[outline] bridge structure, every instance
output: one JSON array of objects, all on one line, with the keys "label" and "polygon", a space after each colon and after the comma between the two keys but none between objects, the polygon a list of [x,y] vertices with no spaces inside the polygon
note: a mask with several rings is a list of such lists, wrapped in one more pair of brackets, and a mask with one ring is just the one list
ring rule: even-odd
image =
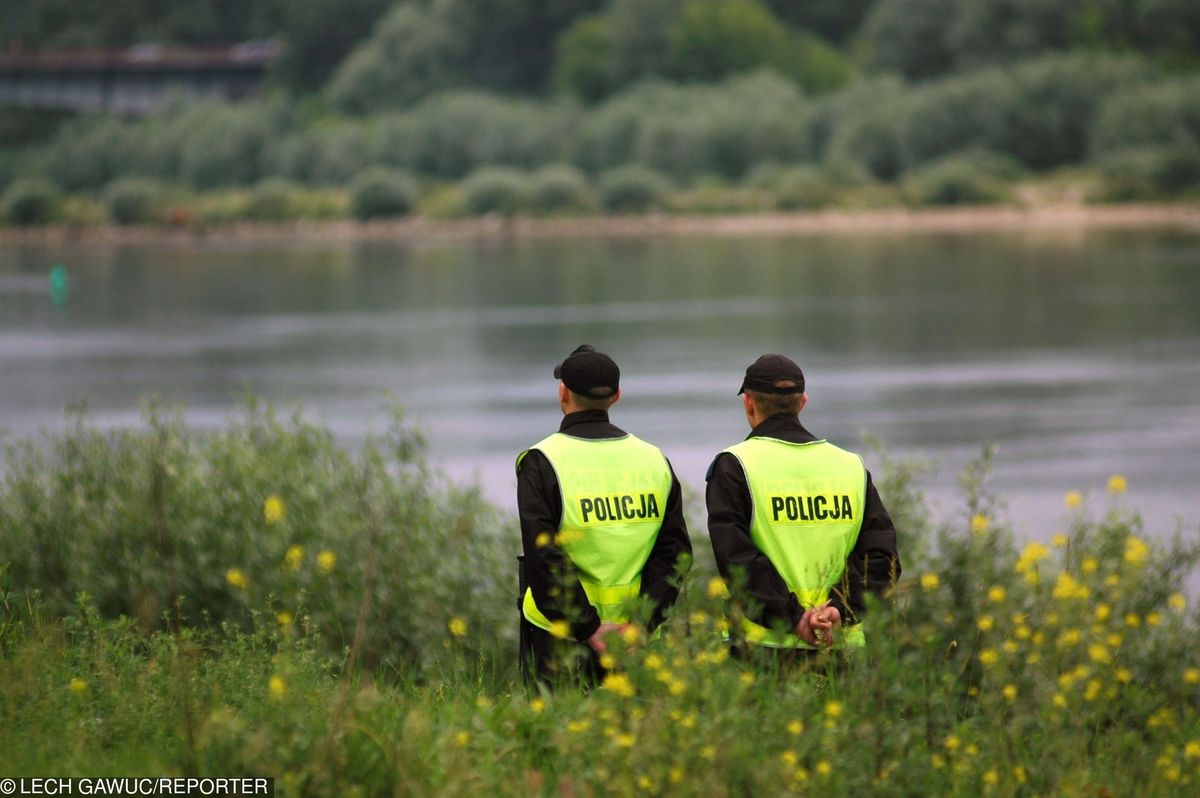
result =
[{"label": "bridge structure", "polygon": [[281,51],[275,41],[255,41],[224,47],[194,48],[172,48],[155,45],[141,45],[123,50],[84,50],[0,53],[0,107],[71,111],[110,112],[129,115],[149,115],[173,99],[214,99],[237,101],[259,95],[267,69]]}]

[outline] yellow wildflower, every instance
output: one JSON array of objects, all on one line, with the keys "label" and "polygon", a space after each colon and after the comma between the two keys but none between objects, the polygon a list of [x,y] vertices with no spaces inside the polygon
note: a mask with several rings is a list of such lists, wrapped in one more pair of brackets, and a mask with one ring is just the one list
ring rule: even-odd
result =
[{"label": "yellow wildflower", "polygon": [[982,632],[990,631],[994,625],[994,620],[992,616],[988,615],[983,615],[978,619],[977,624],[978,629]]},{"label": "yellow wildflower", "polygon": [[611,670],[615,668],[617,663],[615,659],[612,655],[606,653],[600,656],[600,666],[606,670]]},{"label": "yellow wildflower", "polygon": [[299,545],[292,545],[287,549],[284,559],[284,567],[288,570],[294,572],[300,569],[303,562],[304,556],[304,548]]},{"label": "yellow wildflower", "polygon": [[1011,684],[1007,684],[1002,689],[1003,698],[1010,702],[1015,701],[1018,694],[1018,690],[1016,686]]},{"label": "yellow wildflower", "polygon": [[1065,708],[1067,705],[1067,701],[1065,697],[1060,693],[1055,693],[1052,698],[1052,702],[1055,707],[1060,708]]},{"label": "yellow wildflower", "polygon": [[821,760],[815,767],[816,772],[820,775],[824,777],[831,775],[833,769],[831,764],[825,760]]},{"label": "yellow wildflower", "polygon": [[1183,678],[1184,682],[1191,685],[1200,684],[1200,669],[1194,668],[1189,668],[1184,671]]},{"label": "yellow wildflower", "polygon": [[535,546],[538,548],[543,548],[549,546],[551,542],[551,535],[547,532],[540,532],[535,539]]},{"label": "yellow wildflower", "polygon": [[935,591],[940,585],[940,580],[938,574],[934,573],[925,573],[920,578],[920,583],[922,588],[927,591]]},{"label": "yellow wildflower", "polygon": [[753,685],[755,681],[755,677],[753,673],[749,671],[745,671],[739,674],[739,679],[743,684],[748,686]]},{"label": "yellow wildflower", "polygon": [[989,590],[987,596],[990,603],[1000,603],[1004,601],[1006,597],[1006,591],[1004,587],[997,585],[993,585]]},{"label": "yellow wildflower", "polygon": [[999,654],[993,649],[989,648],[982,650],[978,656],[980,662],[986,667],[990,667],[996,664],[999,660]]},{"label": "yellow wildflower", "polygon": [[1072,647],[1078,645],[1081,641],[1082,635],[1079,629],[1067,629],[1060,633],[1056,642],[1059,647]]},{"label": "yellow wildflower", "polygon": [[641,636],[641,630],[636,626],[631,624],[626,626],[621,632],[621,638],[626,644],[631,645],[637,642]]},{"label": "yellow wildflower", "polygon": [[678,767],[672,767],[668,774],[668,779],[670,783],[677,784],[681,783],[684,778],[684,772],[682,768]]},{"label": "yellow wildflower", "polygon": [[1049,549],[1043,544],[1036,542],[1030,542],[1023,550],[1016,565],[1016,570],[1023,573],[1030,570],[1031,566],[1044,559],[1049,555]]},{"label": "yellow wildflower", "polygon": [[1032,633],[1029,627],[1022,625],[1018,625],[1014,631],[1014,634],[1018,639],[1025,640],[1030,638]]},{"label": "yellow wildflower", "polygon": [[1095,621],[1102,622],[1108,620],[1111,616],[1112,609],[1110,605],[1103,603],[1097,605],[1094,612]]},{"label": "yellow wildflower", "polygon": [[1098,560],[1094,558],[1088,557],[1081,562],[1081,571],[1085,573],[1093,573],[1097,571],[1099,566]]},{"label": "yellow wildflower", "polygon": [[1187,604],[1186,598],[1182,593],[1176,592],[1171,595],[1168,600],[1168,604],[1171,609],[1182,612],[1182,611],[1186,610]]},{"label": "yellow wildflower", "polygon": [[1101,644],[1097,643],[1091,643],[1087,648],[1088,655],[1091,660],[1097,663],[1104,664],[1111,662],[1111,656],[1107,648]]},{"label": "yellow wildflower", "polygon": [[1075,509],[1081,506],[1082,502],[1082,496],[1078,490],[1070,490],[1065,494],[1064,499],[1065,506],[1069,509]]},{"label": "yellow wildflower", "polygon": [[238,589],[246,589],[248,586],[248,579],[246,575],[241,569],[235,568],[229,568],[226,573],[226,580],[229,585]]},{"label": "yellow wildflower", "polygon": [[795,752],[790,750],[786,750],[779,756],[782,764],[788,767],[795,767],[798,763],[798,758]]},{"label": "yellow wildflower", "polygon": [[276,675],[270,678],[268,684],[270,694],[273,698],[280,699],[286,695],[286,685],[282,677]]},{"label": "yellow wildflower", "polygon": [[1051,539],[1052,545],[1058,548],[1062,548],[1066,547],[1069,541],[1068,536],[1063,533],[1055,533]]},{"label": "yellow wildflower", "polygon": [[1190,759],[1200,758],[1200,740],[1192,739],[1185,744],[1184,753],[1185,758]]},{"label": "yellow wildflower", "polygon": [[981,537],[985,535],[989,528],[989,520],[984,514],[975,514],[971,519],[970,524],[971,533],[977,537]]},{"label": "yellow wildflower", "polygon": [[665,663],[659,655],[655,654],[649,654],[644,659],[643,663],[646,668],[650,670],[658,670],[662,669]]},{"label": "yellow wildflower", "polygon": [[1146,614],[1145,619],[1146,625],[1154,627],[1161,625],[1162,621],[1162,614],[1156,611],[1151,611]]},{"label": "yellow wildflower", "polygon": [[1084,696],[1085,701],[1091,702],[1095,700],[1100,694],[1102,688],[1101,681],[1094,679],[1089,681],[1085,689]]},{"label": "yellow wildflower", "polygon": [[931,765],[935,770],[944,768],[946,763],[944,758],[939,754],[935,753],[930,756]]},{"label": "yellow wildflower", "polygon": [[700,749],[700,755],[702,758],[710,761],[715,758],[716,750],[714,746],[710,745],[706,745]]},{"label": "yellow wildflower", "polygon": [[449,631],[453,636],[461,638],[466,636],[468,632],[468,626],[467,622],[464,618],[457,616],[453,616],[448,622],[447,626]]},{"label": "yellow wildflower", "polygon": [[568,621],[561,619],[550,622],[550,632],[553,637],[560,640],[567,639],[570,635],[570,625]]},{"label": "yellow wildflower", "polygon": [[1141,617],[1135,613],[1128,613],[1125,617],[1125,624],[1130,628],[1138,628],[1141,624]]},{"label": "yellow wildflower", "polygon": [[1110,494],[1117,495],[1124,493],[1128,487],[1128,483],[1126,477],[1120,474],[1114,474],[1109,477],[1107,484],[1107,489]]},{"label": "yellow wildflower", "polygon": [[673,680],[669,683],[668,690],[671,695],[676,696],[682,695],[687,689],[686,683],[680,680]]},{"label": "yellow wildflower", "polygon": [[319,552],[316,558],[318,570],[323,574],[330,574],[334,569],[337,559],[335,554],[331,551],[327,549]]},{"label": "yellow wildflower", "polygon": [[984,783],[990,786],[995,786],[999,781],[999,777],[998,772],[994,769],[990,769],[983,774],[982,779]]},{"label": "yellow wildflower", "polygon": [[81,694],[87,691],[88,687],[88,683],[84,680],[78,677],[73,677],[70,681],[68,686],[71,692],[77,694]]},{"label": "yellow wildflower", "polygon": [[636,691],[632,683],[627,675],[623,673],[609,673],[604,678],[601,685],[602,689],[608,690],[620,696],[627,698],[634,696]]},{"label": "yellow wildflower", "polygon": [[1039,630],[1032,635],[1031,641],[1033,645],[1037,646],[1041,646],[1045,640],[1045,633]]},{"label": "yellow wildflower", "polygon": [[1014,780],[1019,784],[1025,784],[1028,778],[1027,773],[1024,767],[1020,765],[1015,765],[1012,771]]},{"label": "yellow wildflower", "polygon": [[728,590],[725,581],[718,576],[711,577],[707,584],[707,593],[710,598],[715,599],[723,599],[729,596]]},{"label": "yellow wildflower", "polygon": [[831,700],[826,703],[824,710],[827,717],[831,719],[835,719],[840,718],[843,714],[844,708],[841,702],[836,700]]},{"label": "yellow wildflower", "polygon": [[1126,547],[1124,555],[1125,561],[1133,565],[1141,565],[1145,563],[1149,555],[1149,547],[1146,542],[1136,536],[1130,535],[1126,540]]},{"label": "yellow wildflower", "polygon": [[285,517],[285,507],[281,498],[274,494],[267,497],[264,503],[263,513],[265,522],[269,525],[277,524]]},{"label": "yellow wildflower", "polygon": [[689,617],[689,619],[691,624],[697,626],[703,626],[707,624],[710,617],[708,613],[702,610],[694,610]]},{"label": "yellow wildflower", "polygon": [[1001,646],[1003,651],[1007,654],[1012,655],[1016,653],[1019,649],[1018,643],[1010,639],[1004,641]]},{"label": "yellow wildflower", "polygon": [[1116,681],[1122,684],[1129,684],[1132,679],[1132,672],[1126,668],[1118,668],[1114,673],[1114,677]]},{"label": "yellow wildflower", "polygon": [[949,735],[944,742],[945,747],[952,752],[957,750],[961,744],[961,740],[955,735]]},{"label": "yellow wildflower", "polygon": [[545,710],[546,704],[542,698],[536,697],[529,702],[529,709],[536,714],[539,714]]},{"label": "yellow wildflower", "polygon": [[788,733],[794,736],[797,736],[803,733],[804,726],[801,720],[793,720],[788,723],[787,728]]},{"label": "yellow wildflower", "polygon": [[979,749],[977,745],[973,743],[969,743],[964,749],[964,753],[968,756],[972,757],[978,755]]},{"label": "yellow wildflower", "polygon": [[631,733],[619,733],[614,740],[616,745],[622,748],[632,748],[636,743],[636,736]]},{"label": "yellow wildflower", "polygon": [[1056,599],[1063,600],[1072,600],[1074,599],[1085,600],[1089,597],[1090,591],[1086,586],[1079,582],[1067,572],[1061,572],[1058,577],[1052,592],[1052,596]]},{"label": "yellow wildflower", "polygon": [[276,614],[277,623],[282,627],[290,627],[294,619],[292,614],[286,611],[282,611]]},{"label": "yellow wildflower", "polygon": [[470,741],[470,734],[466,731],[459,731],[455,736],[455,742],[458,747],[466,747]]},{"label": "yellow wildflower", "polygon": [[1114,587],[1118,585],[1120,581],[1120,577],[1116,574],[1110,574],[1105,577],[1104,584],[1108,587]]}]

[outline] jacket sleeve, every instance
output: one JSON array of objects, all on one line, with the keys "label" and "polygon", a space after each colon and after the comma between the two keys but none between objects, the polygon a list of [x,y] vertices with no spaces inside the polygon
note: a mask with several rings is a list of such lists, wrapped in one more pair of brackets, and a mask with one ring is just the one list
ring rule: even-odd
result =
[{"label": "jacket sleeve", "polygon": [[527,582],[539,610],[551,621],[566,620],[570,623],[572,638],[583,642],[593,635],[601,623],[598,614],[588,600],[571,562],[556,539],[562,516],[561,492],[554,470],[541,452],[531,449],[518,466],[518,507]]},{"label": "jacket sleeve", "polygon": [[672,469],[672,485],[666,501],[662,525],[642,572],[640,593],[650,599],[654,608],[647,628],[652,631],[663,622],[667,612],[676,600],[679,592],[678,564],[681,557],[686,557],[690,565],[692,549],[684,517],[681,486]]},{"label": "jacket sleeve", "polygon": [[718,570],[729,586],[740,588],[740,595],[750,601],[745,610],[748,619],[768,628],[783,623],[790,630],[798,624],[804,612],[796,596],[789,588],[767,556],[760,551],[750,536],[751,500],[744,472],[738,460],[730,453],[722,453],[715,459],[708,472],[706,495],[709,533]]},{"label": "jacket sleeve", "polygon": [[865,606],[864,597],[866,593],[881,595],[898,581],[901,571],[901,565],[898,553],[896,530],[868,472],[862,526],[855,545],[848,558],[841,589],[835,590],[830,599],[831,606],[837,607],[845,624],[852,624],[861,621]]}]

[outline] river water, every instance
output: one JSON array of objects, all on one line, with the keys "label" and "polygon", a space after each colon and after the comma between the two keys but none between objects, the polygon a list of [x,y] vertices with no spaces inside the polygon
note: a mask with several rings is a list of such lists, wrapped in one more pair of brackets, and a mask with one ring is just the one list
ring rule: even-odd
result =
[{"label": "river water", "polygon": [[[435,458],[452,477],[479,480],[486,495],[505,508],[514,506],[513,456],[558,426],[553,364],[584,341],[612,354],[622,367],[623,396],[613,421],[665,448],[683,482],[700,491],[710,458],[747,432],[736,393],[744,367],[762,352],[786,352],[805,368],[811,399],[803,418],[813,432],[852,449],[875,436],[892,456],[919,456],[938,466],[924,482],[941,518],[962,514],[954,477],[987,444],[998,446],[993,484],[1021,534],[1043,538],[1064,522],[1063,494],[1080,489],[1097,512],[1109,506],[1104,484],[1111,473],[1126,474],[1131,488],[1119,502],[1142,509],[1149,535],[1170,534],[1181,521],[1194,532],[1200,507],[1200,231],[1009,233],[527,239],[395,244],[0,247],[0,424],[12,439],[64,424],[64,406],[84,398],[98,425],[137,423],[139,399],[152,393],[185,405],[188,418],[202,427],[222,424],[246,389],[285,405],[300,404],[349,446],[386,427],[389,394],[428,432]],[[61,307],[51,301],[47,275],[56,262],[69,269],[71,296]]]}]

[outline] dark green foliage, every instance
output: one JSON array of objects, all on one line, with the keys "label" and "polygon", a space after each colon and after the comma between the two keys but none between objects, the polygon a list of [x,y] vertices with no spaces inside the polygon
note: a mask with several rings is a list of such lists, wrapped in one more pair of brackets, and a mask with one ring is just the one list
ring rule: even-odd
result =
[{"label": "dark green foliage", "polygon": [[335,126],[316,127],[294,134],[268,146],[265,154],[266,168],[271,174],[312,185],[344,185],[363,169],[370,155],[370,140],[364,126],[352,123],[342,123]]},{"label": "dark green foliage", "polygon": [[595,199],[587,178],[576,168],[567,164],[552,164],[535,171],[530,178],[531,184],[530,188],[534,210],[543,213],[576,213],[586,211],[594,207]]},{"label": "dark green foliage", "polygon": [[781,170],[772,180],[775,196],[776,207],[783,210],[815,209],[828,205],[834,197],[835,188],[828,175],[818,168],[810,166],[796,166]]},{"label": "dark green foliage", "polygon": [[379,18],[394,5],[394,0],[300,0],[279,3],[280,32],[285,44],[283,52],[273,68],[273,74],[294,90],[309,92],[318,90],[348,54],[369,35]]},{"label": "dark green foliage", "polygon": [[143,178],[119,178],[108,185],[103,192],[103,198],[110,219],[120,225],[143,224],[158,221],[162,218],[163,187],[155,181]]},{"label": "dark green foliage", "polygon": [[992,203],[1005,199],[1004,179],[1010,179],[1020,172],[1020,167],[1011,159],[991,153],[976,151],[956,154],[932,162],[913,171],[905,178],[904,191],[910,201],[919,205],[959,205]]},{"label": "dark green foliage", "polygon": [[778,65],[785,59],[790,42],[787,30],[759,0],[689,0],[670,28],[668,69],[670,74],[686,79],[709,81],[766,65]]},{"label": "dark green foliage", "polygon": [[909,77],[920,79],[940,74],[949,70],[954,62],[954,55],[945,39],[945,29],[957,6],[959,0],[881,0],[866,19],[861,36],[861,44],[868,66],[884,70],[899,72]]},{"label": "dark green foliage", "polygon": [[1190,78],[1115,93],[1104,101],[1095,124],[1090,128],[1092,153],[1102,156],[1130,148],[1148,147],[1200,148],[1200,79]]},{"label": "dark green foliage", "polygon": [[1141,201],[1200,194],[1200,146],[1182,146],[1143,147],[1117,151],[1108,154],[1099,161],[1104,180],[1102,199],[1114,201]]},{"label": "dark green foliage", "polygon": [[10,225],[27,226],[40,225],[51,221],[62,199],[61,192],[49,181],[38,178],[25,178],[12,183],[4,193],[3,202],[5,219]]},{"label": "dark green foliage", "polygon": [[609,20],[606,15],[597,15],[580,19],[560,36],[556,49],[554,80],[556,87],[587,102],[595,102],[609,95],[617,86],[612,67],[614,44],[612,40]]},{"label": "dark green foliage", "polygon": [[416,205],[416,188],[411,178],[403,172],[382,167],[372,167],[365,170],[356,177],[350,187],[351,214],[357,219],[364,220],[379,217],[396,217],[408,215]]},{"label": "dark green foliage", "polygon": [[670,189],[670,184],[661,174],[644,167],[632,165],[611,170],[602,174],[599,179],[599,194],[602,207],[610,213],[638,213],[661,207]]},{"label": "dark green foliage", "polygon": [[530,181],[525,173],[512,169],[500,167],[483,167],[466,178],[461,185],[465,209],[472,215],[482,215],[492,213],[510,216],[528,208],[530,204]]}]

